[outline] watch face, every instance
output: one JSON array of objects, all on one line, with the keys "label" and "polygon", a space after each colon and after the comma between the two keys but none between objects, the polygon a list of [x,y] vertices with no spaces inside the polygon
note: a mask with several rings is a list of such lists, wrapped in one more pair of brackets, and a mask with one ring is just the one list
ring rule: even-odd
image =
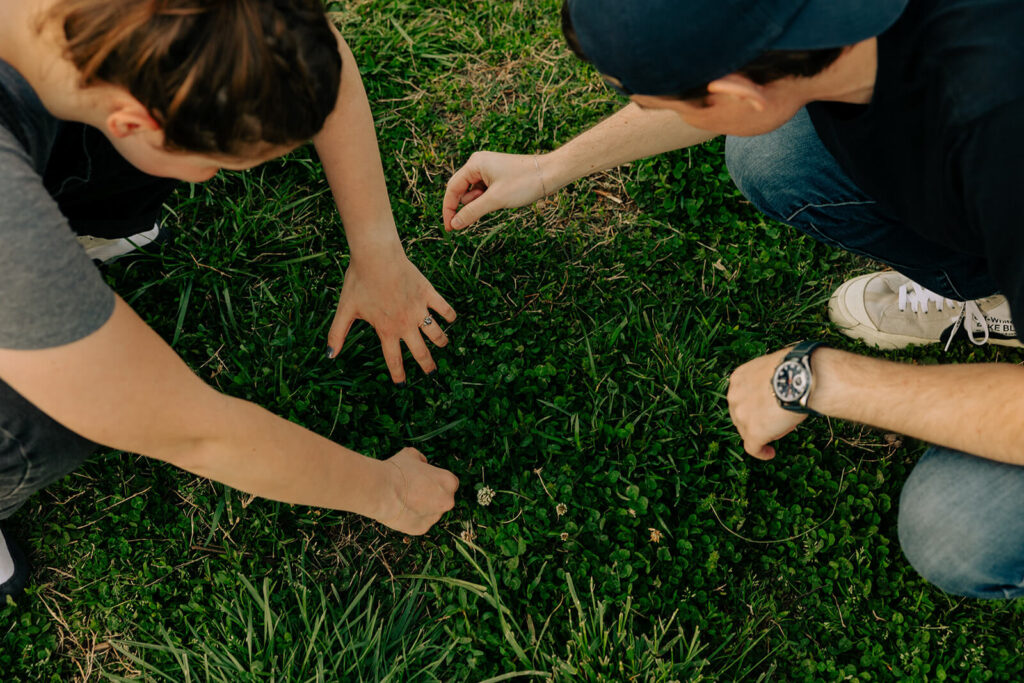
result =
[{"label": "watch face", "polygon": [[779,400],[785,403],[796,403],[806,394],[809,388],[810,378],[808,370],[797,360],[788,360],[779,365],[775,372],[772,383],[775,393]]}]

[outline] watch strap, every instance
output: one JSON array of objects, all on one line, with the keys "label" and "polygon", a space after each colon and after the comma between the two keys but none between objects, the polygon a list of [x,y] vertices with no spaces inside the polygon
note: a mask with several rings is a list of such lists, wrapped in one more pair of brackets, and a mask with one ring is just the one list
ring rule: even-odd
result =
[{"label": "watch strap", "polygon": [[825,345],[824,341],[816,340],[806,340],[799,343],[786,355],[784,360],[791,360],[798,359],[804,356],[809,356],[817,347]]}]

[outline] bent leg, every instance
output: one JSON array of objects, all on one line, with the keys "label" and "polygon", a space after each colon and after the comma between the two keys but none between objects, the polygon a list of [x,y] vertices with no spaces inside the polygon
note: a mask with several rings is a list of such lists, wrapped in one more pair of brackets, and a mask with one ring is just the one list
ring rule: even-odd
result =
[{"label": "bent leg", "polygon": [[945,448],[930,448],[911,473],[901,493],[899,513],[899,538],[905,556],[919,574],[946,592],[977,598],[1012,598],[1024,595],[1024,468],[993,461]]},{"label": "bent leg", "polygon": [[5,383],[0,380],[0,520],[9,518],[32,494],[76,469],[98,446],[94,443],[65,428],[30,403]]},{"label": "bent leg", "polygon": [[802,109],[793,119],[775,131],[756,137],[728,137],[726,141],[726,163],[736,185],[754,205],[769,216],[794,227],[817,240],[884,263],[931,290],[956,300],[978,299],[992,294],[998,290],[989,276],[985,259],[967,255],[930,242],[909,229],[850,180],[820,140],[806,111]]}]

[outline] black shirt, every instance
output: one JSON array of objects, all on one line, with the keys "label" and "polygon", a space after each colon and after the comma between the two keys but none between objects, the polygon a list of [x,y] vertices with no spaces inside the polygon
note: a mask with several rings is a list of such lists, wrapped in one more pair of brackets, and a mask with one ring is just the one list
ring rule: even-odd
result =
[{"label": "black shirt", "polygon": [[869,106],[816,102],[807,107],[820,138],[852,180],[924,239],[987,259],[993,279],[1007,297],[1020,335],[1024,334],[1024,3],[1017,0],[910,0],[906,11],[891,28],[878,37],[878,64],[874,93]]}]

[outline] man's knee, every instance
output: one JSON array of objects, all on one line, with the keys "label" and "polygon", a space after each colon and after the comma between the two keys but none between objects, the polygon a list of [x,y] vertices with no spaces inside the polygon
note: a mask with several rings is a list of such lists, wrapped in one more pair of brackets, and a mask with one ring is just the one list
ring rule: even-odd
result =
[{"label": "man's knee", "polygon": [[742,137],[728,136],[725,145],[725,158],[727,169],[740,192],[762,212],[777,220],[785,221],[791,213],[793,182],[791,176],[794,168],[785,155],[772,143],[770,136]]},{"label": "man's knee", "polygon": [[941,448],[931,448],[910,475],[901,495],[899,514],[899,539],[906,558],[920,575],[946,592],[978,598],[1009,598],[1024,594],[1024,524],[1020,521],[1024,511],[1024,469]]}]

